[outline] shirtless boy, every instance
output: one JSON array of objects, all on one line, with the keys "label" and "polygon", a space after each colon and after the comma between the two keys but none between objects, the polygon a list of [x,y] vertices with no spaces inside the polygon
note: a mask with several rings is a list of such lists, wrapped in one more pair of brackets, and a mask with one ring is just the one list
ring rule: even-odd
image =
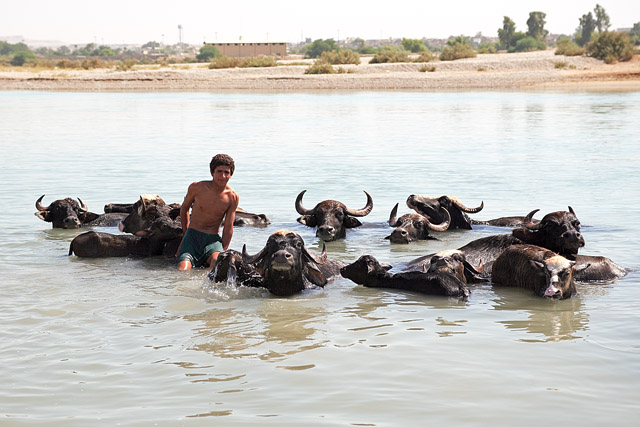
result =
[{"label": "shirtless boy", "polygon": [[[228,248],[232,238],[235,213],[239,203],[239,195],[227,184],[234,172],[235,167],[233,159],[225,154],[217,154],[211,159],[210,170],[213,180],[196,182],[190,185],[180,210],[180,215],[183,234],[183,239],[178,254],[178,270],[185,270],[201,266],[209,267],[214,265],[219,253]],[[224,224],[222,237],[217,233],[224,218]]]}]

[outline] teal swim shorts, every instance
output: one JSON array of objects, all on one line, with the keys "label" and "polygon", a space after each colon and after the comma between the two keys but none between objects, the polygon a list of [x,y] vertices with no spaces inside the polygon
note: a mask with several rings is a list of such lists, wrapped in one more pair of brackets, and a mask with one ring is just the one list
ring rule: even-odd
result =
[{"label": "teal swim shorts", "polygon": [[191,263],[193,267],[200,267],[205,265],[212,253],[223,251],[222,239],[219,234],[209,234],[190,228],[188,228],[184,236],[178,258],[178,262],[187,260]]}]

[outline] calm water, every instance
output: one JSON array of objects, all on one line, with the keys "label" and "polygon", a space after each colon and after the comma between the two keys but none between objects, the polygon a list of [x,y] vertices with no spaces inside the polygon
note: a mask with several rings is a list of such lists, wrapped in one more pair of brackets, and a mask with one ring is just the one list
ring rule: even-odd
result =
[{"label": "calm water", "polygon": [[[0,379],[0,424],[103,425],[403,425],[604,425],[626,424],[637,416],[640,387],[640,171],[640,92],[512,92],[160,93],[82,93],[0,92],[0,194],[4,207],[0,220]],[[274,298],[259,290],[211,285],[203,269],[180,274],[165,258],[80,259],[66,256],[70,240],[84,230],[55,230],[34,216],[34,200],[45,193],[44,204],[63,197],[80,197],[96,213],[108,202],[133,202],[143,193],[158,193],[168,202],[181,202],[190,182],[208,178],[208,160],[217,152],[231,153],[237,165],[232,181],[244,209],[269,215],[273,224],[267,229],[236,229],[231,248],[258,252],[270,234],[285,227],[301,234],[312,251],[320,250],[313,231],[298,224],[293,200],[304,188],[307,208],[324,199],[337,199],[356,209],[366,204],[365,189],[374,197],[374,210],[345,240],[327,245],[330,256],[350,262],[366,252],[392,265],[507,229],[487,227],[438,234],[441,240],[392,247],[384,238],[390,231],[386,223],[394,203],[400,203],[399,214],[410,212],[404,203],[409,194],[456,195],[468,206],[486,205],[475,219],[524,214],[538,207],[542,213],[573,207],[582,222],[587,245],[581,253],[607,256],[632,271],[617,283],[581,285],[577,298],[557,302],[543,300],[523,291],[475,286],[468,302],[360,287],[344,278],[292,298]]]}]

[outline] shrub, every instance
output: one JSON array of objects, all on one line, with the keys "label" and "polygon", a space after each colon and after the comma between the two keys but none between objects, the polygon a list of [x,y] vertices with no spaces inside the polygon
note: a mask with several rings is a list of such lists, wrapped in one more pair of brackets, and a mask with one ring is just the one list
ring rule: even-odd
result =
[{"label": "shrub", "polygon": [[240,58],[233,58],[225,56],[221,56],[212,59],[208,67],[209,69],[213,69],[234,68],[239,67],[241,60]]},{"label": "shrub", "polygon": [[27,61],[35,59],[35,55],[33,53],[24,51],[20,51],[20,52],[15,53],[13,57],[10,62],[11,65],[16,66],[23,66]]},{"label": "shrub", "polygon": [[613,32],[605,31],[595,35],[591,41],[587,44],[586,50],[588,55],[603,60],[608,64],[614,63],[618,61],[628,61],[633,55],[633,45],[627,33],[621,32]]},{"label": "shrub", "polygon": [[429,51],[424,51],[413,61],[418,63],[429,62],[433,61],[435,58],[434,54]]},{"label": "shrub", "polygon": [[136,59],[132,58],[128,58],[123,60],[116,62],[115,69],[118,71],[127,71],[132,69],[138,62]]},{"label": "shrub", "polygon": [[417,70],[420,72],[434,72],[436,71],[436,67],[432,65],[423,65]]},{"label": "shrub", "polygon": [[357,65],[360,64],[360,56],[355,52],[351,50],[345,49],[337,51],[326,51],[321,54],[320,59],[331,64],[353,64]]},{"label": "shrub", "polygon": [[546,46],[544,42],[535,38],[530,36],[527,36],[518,40],[513,48],[509,49],[509,52],[527,52],[539,50],[546,50]]},{"label": "shrub", "polygon": [[411,39],[403,38],[401,42],[402,45],[404,49],[413,53],[417,53],[422,52],[428,50],[423,41],[418,39]]},{"label": "shrub", "polygon": [[584,54],[585,49],[579,46],[575,43],[569,39],[563,39],[558,42],[557,47],[554,55],[575,56],[579,56]]},{"label": "shrub", "polygon": [[320,39],[317,39],[310,44],[304,47],[304,51],[308,57],[312,58],[316,58],[320,57],[323,52],[328,51],[338,50],[338,46],[333,39],[328,39],[324,40]]},{"label": "shrub", "polygon": [[332,74],[336,73],[336,71],[331,64],[325,61],[321,60],[316,60],[310,67],[305,70],[304,74]]},{"label": "shrub", "polygon": [[568,66],[568,63],[564,61],[556,61],[555,63],[554,61],[554,66],[556,69],[560,69],[565,68]]},{"label": "shrub", "polygon": [[407,51],[401,50],[396,50],[382,49],[377,53],[376,53],[369,63],[391,63],[406,62],[410,62]]},{"label": "shrub", "polygon": [[260,56],[258,57],[245,58],[240,64],[239,67],[243,68],[256,67],[274,67],[277,65],[277,61],[275,57],[271,56]]},{"label": "shrub", "polygon": [[83,60],[80,64],[81,67],[86,70],[98,68],[108,68],[108,64],[106,62],[99,59],[95,57],[92,58]]},{"label": "shrub", "polygon": [[452,45],[445,46],[440,56],[440,60],[445,61],[450,61],[465,58],[476,57],[477,55],[473,49],[470,44],[466,43],[457,42]]}]

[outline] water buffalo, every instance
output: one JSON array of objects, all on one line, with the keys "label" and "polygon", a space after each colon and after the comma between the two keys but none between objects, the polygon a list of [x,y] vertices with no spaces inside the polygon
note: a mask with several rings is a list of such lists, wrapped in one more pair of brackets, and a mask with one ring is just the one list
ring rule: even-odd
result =
[{"label": "water buffalo", "polygon": [[135,235],[126,234],[120,235],[92,231],[80,234],[72,240],[69,250],[69,255],[75,254],[79,257],[99,258],[104,257],[121,257],[131,255],[144,256],[159,255],[163,253],[166,242],[182,238],[182,229],[167,217],[160,217],[153,222],[147,230],[141,230]]},{"label": "water buffalo", "polygon": [[518,227],[523,226],[530,223],[535,224],[540,221],[532,218],[534,214],[540,210],[538,209],[532,211],[525,216],[512,216],[502,217],[494,219],[484,221],[480,220],[473,220],[470,222],[474,225],[488,225],[502,227],[507,227],[514,228]]},{"label": "water buffalo", "polygon": [[241,285],[251,287],[266,287],[263,277],[258,273],[253,265],[244,262],[241,253],[235,250],[229,249],[220,253],[212,269],[208,275],[209,279],[215,282],[230,282],[235,285]]},{"label": "water buffalo", "polygon": [[126,215],[115,213],[102,214],[102,215],[90,212],[84,202],[78,197],[79,203],[70,198],[58,199],[51,203],[46,207],[42,206],[41,202],[45,195],[43,195],[36,201],[35,205],[38,211],[34,214],[44,221],[51,222],[53,228],[73,229],[85,226],[117,226]]},{"label": "water buffalo", "polygon": [[459,278],[452,274],[439,272],[421,272],[417,271],[403,272],[392,274],[387,271],[392,267],[388,265],[381,265],[372,255],[363,255],[353,263],[342,267],[340,271],[342,276],[364,286],[370,287],[396,289],[416,292],[425,294],[455,297],[464,299],[468,298],[470,293],[468,288]]},{"label": "water buffalo", "polygon": [[457,197],[451,196],[447,196],[433,197],[413,194],[409,196],[406,202],[407,206],[422,215],[427,217],[432,224],[440,224],[444,222],[449,215],[451,219],[450,229],[472,229],[472,224],[471,220],[466,213],[476,213],[481,211],[484,206],[483,201],[477,208],[467,208]]},{"label": "water buffalo", "polygon": [[319,203],[312,209],[305,209],[302,204],[302,198],[306,191],[304,189],[297,197],[295,204],[296,210],[301,216],[296,220],[300,223],[310,227],[317,227],[316,236],[324,241],[332,241],[346,237],[346,228],[354,228],[362,225],[360,221],[354,217],[362,217],[368,215],[371,211],[373,207],[373,202],[371,196],[365,191],[367,197],[367,201],[365,207],[361,209],[351,209],[346,207],[343,203],[332,200],[326,200]]},{"label": "water buffalo", "polygon": [[[577,271],[575,262],[547,249],[533,245],[512,245],[499,256],[494,263],[491,276],[492,282],[498,285],[518,287],[533,290],[538,296],[556,299],[568,299],[576,293],[576,286],[574,280],[574,275]],[[580,269],[585,270],[589,265],[582,265]]]},{"label": "water buffalo", "polygon": [[404,214],[400,218],[396,218],[398,206],[397,203],[390,213],[388,222],[390,226],[395,228],[391,234],[385,238],[394,243],[406,244],[413,241],[419,240],[436,239],[430,235],[429,230],[438,231],[444,231],[448,229],[451,222],[451,218],[447,210],[443,208],[446,218],[441,224],[437,225],[432,224],[427,217],[416,213]]},{"label": "water buffalo", "polygon": [[152,222],[161,217],[169,217],[170,213],[176,206],[166,204],[160,196],[151,194],[144,194],[131,206],[131,211],[120,224],[120,231],[128,233],[135,234],[141,231],[149,228]]},{"label": "water buffalo", "polygon": [[299,234],[285,230],[281,230],[271,235],[268,239],[264,248],[255,255],[249,255],[246,251],[246,246],[244,246],[242,256],[243,262],[253,266],[263,279],[263,286],[276,296],[290,296],[314,285],[324,287],[327,283],[328,279],[339,274],[339,269],[345,264],[338,261],[326,259],[326,251],[319,257],[314,256],[306,249],[303,239]]}]

